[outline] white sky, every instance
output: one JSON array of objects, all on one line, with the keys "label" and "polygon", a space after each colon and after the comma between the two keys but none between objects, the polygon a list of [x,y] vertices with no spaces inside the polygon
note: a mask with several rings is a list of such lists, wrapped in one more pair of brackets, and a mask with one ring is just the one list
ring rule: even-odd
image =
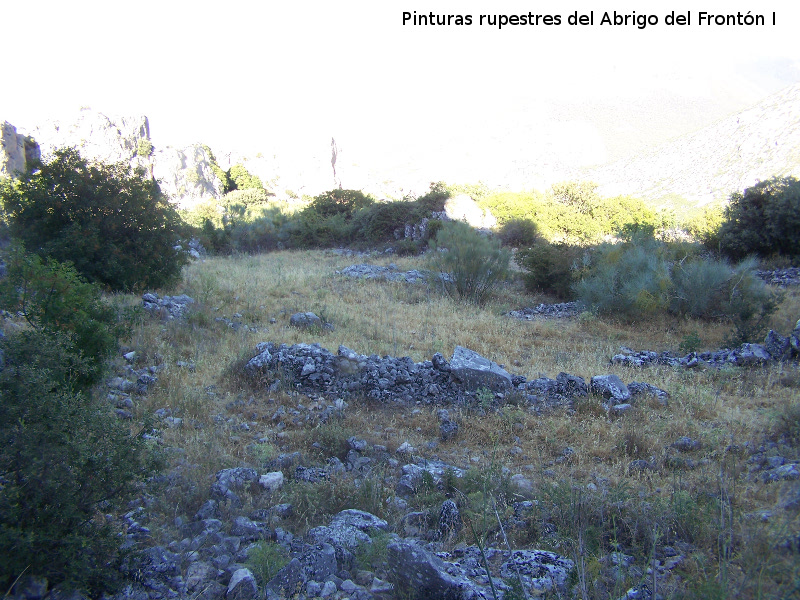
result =
[{"label": "white sky", "polygon": [[[23,129],[87,105],[106,114],[146,114],[155,144],[180,146],[200,140],[218,148],[254,151],[289,144],[311,135],[333,136],[342,131],[371,143],[411,144],[429,131],[469,130],[503,114],[533,114],[540,100],[608,99],[621,102],[664,88],[693,97],[711,97],[733,82],[742,66],[757,61],[793,63],[792,77],[800,81],[799,2],[708,1],[701,8],[709,12],[730,13],[752,11],[767,15],[766,27],[702,27],[697,24],[698,3],[618,0],[559,2],[326,1],[216,1],[132,0],[5,2],[0,5],[0,29],[6,69],[0,94],[0,117]],[[525,14],[529,11],[562,15],[595,10],[595,27],[508,27],[500,30],[475,23],[470,27],[402,26],[402,12],[458,14]],[[657,14],[660,25],[644,28],[599,26],[602,12]],[[691,27],[666,27],[663,16],[672,11],[693,11]],[[777,26],[771,26],[772,10],[777,12]]]}]

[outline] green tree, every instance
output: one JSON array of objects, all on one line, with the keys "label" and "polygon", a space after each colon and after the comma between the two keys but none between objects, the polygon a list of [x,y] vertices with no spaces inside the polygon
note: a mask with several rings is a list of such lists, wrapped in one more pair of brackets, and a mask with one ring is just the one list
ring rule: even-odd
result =
[{"label": "green tree", "polygon": [[160,191],[157,183],[124,163],[110,165],[87,162],[73,147],[56,150],[49,163],[33,163],[17,181],[7,180],[0,185],[0,197],[12,235],[20,239],[29,251],[64,262],[72,262],[80,273],[90,281],[99,283],[112,289],[129,291],[165,286],[179,278],[186,256],[174,248],[179,236],[181,223],[177,213]]},{"label": "green tree", "polygon": [[737,259],[753,254],[768,256],[775,254],[790,256],[800,255],[800,181],[792,177],[769,179],[741,192],[733,194],[725,213],[725,219],[719,230],[719,241],[722,252],[728,256]]}]

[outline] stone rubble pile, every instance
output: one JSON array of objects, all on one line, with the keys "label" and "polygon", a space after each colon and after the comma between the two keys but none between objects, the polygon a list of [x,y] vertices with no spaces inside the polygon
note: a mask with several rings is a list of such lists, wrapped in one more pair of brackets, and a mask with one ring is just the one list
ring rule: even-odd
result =
[{"label": "stone rubble pile", "polygon": [[577,316],[584,310],[582,305],[578,302],[564,302],[566,303],[548,304],[543,303],[533,307],[526,307],[521,309],[508,312],[507,316],[524,320],[539,320],[557,318],[572,318]]},{"label": "stone rubble pile", "polygon": [[757,275],[768,284],[780,287],[786,287],[800,285],[800,268],[796,267],[772,270],[760,270],[756,271]]},{"label": "stone rubble pile", "polygon": [[186,316],[189,306],[195,303],[194,299],[184,294],[175,296],[164,296],[163,298],[154,293],[145,293],[142,297],[142,305],[145,310],[151,314],[160,317],[165,320],[181,319]]},{"label": "stone rubble pile", "polygon": [[393,263],[388,266],[378,266],[366,264],[358,264],[347,267],[335,273],[350,277],[366,279],[380,279],[388,281],[400,281],[408,283],[425,283],[427,276],[427,272],[414,269],[405,272],[399,271],[398,267]]},{"label": "stone rubble pile", "polygon": [[618,353],[611,358],[611,363],[637,367],[652,365],[664,365],[689,368],[735,366],[752,366],[790,360],[797,360],[800,356],[800,319],[789,336],[783,336],[771,329],[762,344],[746,343],[735,349],[724,349],[711,352],[693,352],[683,356],[678,356],[670,352],[636,351],[623,346]]},{"label": "stone rubble pile", "polygon": [[[580,376],[561,373],[554,379],[542,377],[529,381],[523,376],[511,374],[502,367],[469,349],[457,346],[449,362],[438,352],[428,361],[416,363],[409,357],[398,358],[361,355],[344,346],[340,346],[336,355],[317,344],[278,345],[271,342],[257,344],[254,356],[247,363],[245,369],[250,376],[264,381],[272,389],[289,388],[312,396],[318,394],[333,398],[348,398],[362,396],[380,401],[412,403],[473,405],[478,401],[487,408],[512,396],[537,411],[558,406],[570,406],[574,400],[593,393],[603,397],[609,406],[627,402],[641,394],[652,395],[666,402],[667,392],[647,384],[632,382],[631,389],[612,374],[593,377],[589,386]],[[445,430],[453,427],[445,424]]]}]

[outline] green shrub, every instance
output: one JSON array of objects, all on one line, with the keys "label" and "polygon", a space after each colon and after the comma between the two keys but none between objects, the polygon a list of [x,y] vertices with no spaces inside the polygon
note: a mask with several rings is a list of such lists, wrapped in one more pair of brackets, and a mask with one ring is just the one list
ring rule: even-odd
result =
[{"label": "green shrub", "polygon": [[126,427],[110,413],[105,399],[85,391],[78,383],[87,380],[92,368],[68,335],[44,330],[22,330],[0,339],[0,356],[4,357],[0,370],[0,480],[0,587],[5,591],[20,574],[47,578],[51,587],[61,584],[95,596],[113,589],[118,572],[113,566],[119,546],[118,533],[104,515],[124,505],[136,485],[158,465],[142,437],[132,437]]},{"label": "green shrub", "polygon": [[499,284],[508,278],[510,254],[508,250],[501,248],[498,242],[475,231],[465,223],[457,222],[447,222],[437,233],[435,239],[431,240],[431,265],[435,272],[449,274],[451,279],[441,284],[448,295],[480,305],[484,303]]},{"label": "green shrub", "polygon": [[413,224],[423,217],[417,218],[417,206],[415,202],[402,201],[377,203],[357,212],[354,218],[354,230],[358,240],[364,242],[372,244],[393,240],[395,230],[403,227],[407,224]]},{"label": "green shrub", "polygon": [[353,217],[354,213],[358,210],[370,206],[374,203],[374,199],[357,190],[351,190],[335,189],[316,196],[310,205],[304,212],[313,212],[315,216],[325,218],[343,215],[346,221]]},{"label": "green shrub", "polygon": [[209,146],[205,145],[200,145],[208,157],[209,161],[209,165],[213,173],[222,183],[222,193],[226,193],[231,191],[234,189],[234,185],[226,171],[221,168],[217,162],[214,154]]},{"label": "green shrub", "polygon": [[433,212],[440,212],[444,210],[444,206],[447,200],[451,196],[450,192],[442,182],[431,183],[429,192],[416,200],[424,216],[428,216]]},{"label": "green shrub", "polygon": [[574,288],[577,298],[593,310],[600,313],[615,313],[630,317],[658,312],[668,306],[671,284],[668,261],[664,258],[659,245],[654,239],[642,242],[613,245],[605,244],[599,247],[593,254],[588,274]]},{"label": "green shrub", "polygon": [[503,245],[517,248],[533,246],[539,238],[537,225],[530,218],[518,219],[515,218],[505,222],[500,228],[498,235]]},{"label": "green shrub", "polygon": [[267,192],[262,188],[254,188],[239,188],[231,191],[224,195],[220,200],[220,205],[225,209],[231,206],[240,205],[247,207],[247,208],[254,207],[267,203],[269,199]]},{"label": "green shrub", "polygon": [[725,212],[725,219],[719,230],[719,241],[722,252],[731,258],[740,259],[751,254],[767,257],[774,254],[785,256],[800,256],[800,181],[792,177],[770,179],[731,196],[730,203]]},{"label": "green shrub", "polygon": [[777,309],[781,296],[770,291],[755,273],[756,261],[750,258],[732,267],[726,262],[699,255],[682,244],[669,244],[645,237],[622,244],[600,246],[593,254],[586,276],[574,287],[577,297],[597,312],[622,314],[628,317],[651,313],[666,309],[675,314],[708,320],[728,321],[734,328],[726,341],[730,346],[761,339],[766,332],[768,319]]},{"label": "green shrub", "polygon": [[542,238],[538,238],[531,246],[519,249],[515,257],[517,264],[526,271],[524,279],[526,288],[531,291],[551,294],[560,299],[571,299],[573,295],[572,287],[579,272],[581,261],[585,251],[581,247],[561,242],[551,243]]},{"label": "green shrub", "polygon": [[86,162],[74,148],[57,150],[49,163],[33,163],[16,182],[7,182],[0,186],[0,197],[13,235],[22,241],[27,249],[60,262],[72,262],[80,273],[90,281],[99,283],[115,290],[135,290],[165,286],[178,279],[186,259],[184,254],[174,248],[179,236],[181,224],[177,213],[160,191],[157,184],[141,171],[133,172],[128,164],[109,165]]},{"label": "green shrub", "polygon": [[726,341],[730,346],[762,339],[766,332],[768,319],[776,310],[781,296],[771,292],[755,273],[756,263],[754,259],[748,259],[733,267],[724,261],[707,258],[699,258],[685,264],[677,263],[673,270],[674,289],[671,309],[674,313],[710,320],[723,320],[732,323],[733,330]]},{"label": "green shrub", "polygon": [[20,313],[29,324],[38,330],[61,331],[69,336],[77,351],[81,353],[86,363],[86,372],[81,375],[87,384],[97,381],[102,374],[105,360],[116,345],[119,328],[114,310],[102,300],[100,289],[95,285],[86,283],[71,266],[59,263],[51,259],[44,261],[37,256],[24,253],[20,247],[13,248],[8,256],[6,277],[0,280],[0,308],[13,313]]},{"label": "green shrub", "polygon": [[263,185],[259,177],[250,174],[244,165],[238,164],[231,166],[227,173],[233,190],[241,190],[252,189],[261,190],[263,189]]}]

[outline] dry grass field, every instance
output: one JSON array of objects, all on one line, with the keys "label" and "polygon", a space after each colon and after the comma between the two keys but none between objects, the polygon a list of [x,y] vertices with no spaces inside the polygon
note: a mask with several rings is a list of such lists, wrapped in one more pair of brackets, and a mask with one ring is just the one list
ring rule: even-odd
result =
[{"label": "dry grass field", "polygon": [[[262,469],[281,453],[300,452],[307,464],[322,464],[333,455],[343,459],[351,435],[385,446],[390,456],[406,441],[416,449],[414,457],[435,458],[469,471],[463,479],[422,490],[401,508],[394,499],[394,465],[389,461],[367,475],[346,473],[314,486],[289,479],[271,498],[251,497],[242,512],[290,501],[296,510],[280,527],[301,534],[346,507],[367,510],[397,525],[410,510],[437,510],[447,496],[458,502],[468,526],[447,545],[474,544],[476,535],[489,546],[550,549],[577,561],[571,589],[581,598],[621,598],[630,587],[647,581],[662,598],[800,598],[798,481],[763,482],[767,465],[800,460],[800,370],[796,362],[749,368],[681,370],[663,366],[635,369],[609,364],[622,345],[638,350],[675,350],[690,336],[699,337],[701,349],[719,349],[728,325],[656,316],[639,322],[619,322],[585,313],[577,318],[527,322],[503,316],[505,312],[548,300],[525,292],[521,282],[511,281],[483,307],[457,303],[428,286],[346,278],[335,271],[357,262],[385,265],[393,261],[402,270],[424,267],[420,258],[350,257],[323,251],[287,251],[255,256],[209,258],[186,267],[181,287],[163,293],[191,295],[196,301],[186,321],[163,322],[145,315],[138,319],[125,349],[137,351],[136,366],[160,365],[157,383],[136,407],[136,423],[165,407],[183,421],[173,427],[158,424],[160,443],[167,449],[169,486],[153,493],[163,539],[169,540],[175,516],[193,515],[207,498],[214,473],[226,467],[251,466]],[[541,414],[514,403],[447,407],[461,428],[454,440],[440,441],[435,404],[384,404],[351,398],[341,416],[321,424],[308,417],[334,399],[308,398],[286,388],[272,391],[246,380],[240,368],[263,340],[283,343],[316,342],[335,353],[341,343],[361,354],[409,356],[415,361],[429,360],[436,351],[449,359],[456,345],[464,346],[530,379],[565,372],[588,379],[593,375],[616,374],[625,382],[644,381],[670,392],[670,402],[641,401],[619,418],[611,418],[597,397],[578,401],[573,410],[557,409]],[[777,332],[788,335],[800,315],[800,291],[790,290],[771,325]],[[310,310],[334,325],[333,330],[304,331],[288,326],[291,313]],[[518,500],[532,500],[534,509],[517,528],[500,527]],[[679,451],[672,446],[683,435],[699,442],[696,449]],[[625,570],[614,567],[614,551],[633,557]],[[297,416],[277,428],[273,415],[280,409]],[[647,460],[647,469],[632,468],[635,460]],[[658,578],[651,573],[654,559],[661,568]],[[368,557],[378,573],[380,556]],[[133,296],[120,298],[133,306],[140,301]],[[245,324],[236,329],[220,318]]]}]

